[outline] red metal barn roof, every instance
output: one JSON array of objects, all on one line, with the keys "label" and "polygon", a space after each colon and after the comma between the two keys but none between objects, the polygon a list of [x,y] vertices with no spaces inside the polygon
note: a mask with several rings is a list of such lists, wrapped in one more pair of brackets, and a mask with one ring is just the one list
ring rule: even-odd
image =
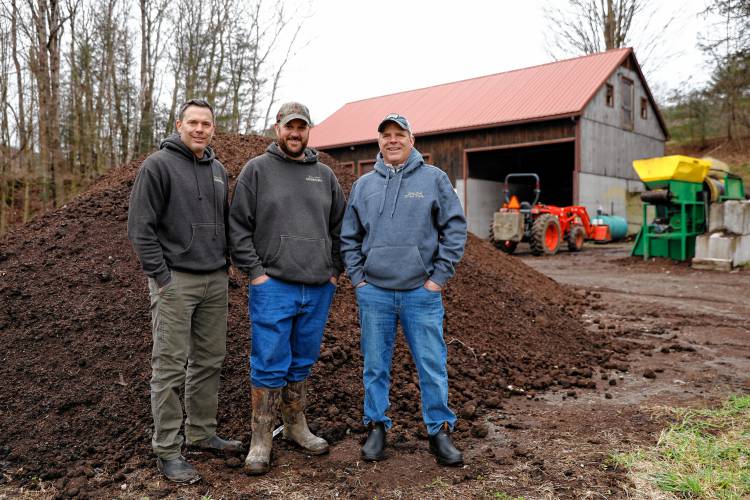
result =
[{"label": "red metal barn roof", "polygon": [[[504,125],[520,122],[579,115],[603,83],[632,53],[632,49],[624,48],[522,69],[352,102],[345,105],[311,130],[310,145],[316,148],[331,148],[375,141],[378,122],[388,113],[395,112],[405,115],[409,120],[416,136]],[[640,69],[636,63],[638,74]]]}]

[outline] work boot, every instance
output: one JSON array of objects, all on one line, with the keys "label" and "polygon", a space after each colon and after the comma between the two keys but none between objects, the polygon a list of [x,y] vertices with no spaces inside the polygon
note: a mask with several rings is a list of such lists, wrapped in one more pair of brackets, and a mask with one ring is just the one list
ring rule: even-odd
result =
[{"label": "work boot", "polygon": [[281,390],[251,387],[252,411],[252,432],[250,448],[243,469],[246,474],[253,475],[265,474],[270,468],[273,426],[276,420],[279,398]]},{"label": "work boot", "polygon": [[361,450],[362,458],[368,461],[381,461],[384,457],[384,451],[386,443],[386,433],[385,424],[381,422],[370,423],[370,430],[366,441]]},{"label": "work boot", "polygon": [[192,451],[199,451],[210,452],[222,456],[233,456],[242,454],[245,450],[242,442],[235,440],[225,440],[216,435],[212,437],[189,444],[188,445],[188,449]]},{"label": "work boot", "polygon": [[188,484],[192,484],[198,482],[201,478],[197,472],[190,463],[188,463],[181,455],[177,458],[168,460],[157,458],[157,469],[169,480],[177,483]]},{"label": "work boot", "polygon": [[321,455],[329,452],[329,446],[326,440],[312,434],[308,427],[304,413],[306,398],[306,381],[291,382],[281,390],[281,411],[284,424],[283,437],[294,442],[301,447],[307,452],[313,455]]},{"label": "work boot", "polygon": [[440,430],[437,434],[429,436],[429,449],[432,454],[436,456],[438,464],[452,466],[459,466],[463,465],[463,457],[461,452],[454,446],[450,436],[450,432],[448,424],[444,423]]}]

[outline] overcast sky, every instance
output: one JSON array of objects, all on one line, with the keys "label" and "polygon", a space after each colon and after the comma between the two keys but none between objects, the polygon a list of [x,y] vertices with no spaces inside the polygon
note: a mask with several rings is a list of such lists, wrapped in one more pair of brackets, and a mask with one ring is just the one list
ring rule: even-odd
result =
[{"label": "overcast sky", "polygon": [[[409,0],[393,1],[317,0],[311,6],[312,13],[301,35],[307,43],[287,65],[278,102],[297,100],[308,105],[315,123],[319,123],[347,102],[546,63],[553,60],[545,45],[545,22],[542,6],[554,0]],[[704,8],[705,0],[646,0],[652,5],[657,5],[664,17],[675,15],[674,29],[665,43],[664,54],[671,55],[653,66],[639,59],[652,89],[659,97],[691,78],[694,84],[705,81],[704,59],[697,47],[697,32],[705,28],[705,20],[697,15]]]}]

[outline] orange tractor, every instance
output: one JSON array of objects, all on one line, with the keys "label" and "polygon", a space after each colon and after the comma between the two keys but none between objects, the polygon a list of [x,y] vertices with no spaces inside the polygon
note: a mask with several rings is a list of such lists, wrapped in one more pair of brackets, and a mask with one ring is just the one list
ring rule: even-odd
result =
[{"label": "orange tractor", "polygon": [[[594,239],[596,227],[591,222],[585,207],[581,206],[560,207],[538,203],[540,192],[540,181],[538,175],[533,173],[515,173],[506,175],[503,192],[504,202],[500,210],[495,212],[490,232],[490,241],[498,248],[509,254],[514,252],[519,242],[525,241],[529,243],[533,255],[552,255],[557,253],[564,240],[569,250],[575,252],[582,249],[585,239]],[[510,192],[510,180],[521,178],[534,179],[533,201],[520,201],[517,195]]]}]

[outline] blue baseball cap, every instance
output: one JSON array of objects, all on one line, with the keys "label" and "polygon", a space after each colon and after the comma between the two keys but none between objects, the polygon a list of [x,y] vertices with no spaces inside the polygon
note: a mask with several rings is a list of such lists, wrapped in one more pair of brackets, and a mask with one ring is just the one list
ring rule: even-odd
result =
[{"label": "blue baseball cap", "polygon": [[380,123],[377,129],[379,133],[382,132],[385,126],[388,122],[392,122],[398,125],[402,129],[407,131],[412,135],[412,130],[409,122],[406,117],[396,113],[391,113],[386,115]]}]

